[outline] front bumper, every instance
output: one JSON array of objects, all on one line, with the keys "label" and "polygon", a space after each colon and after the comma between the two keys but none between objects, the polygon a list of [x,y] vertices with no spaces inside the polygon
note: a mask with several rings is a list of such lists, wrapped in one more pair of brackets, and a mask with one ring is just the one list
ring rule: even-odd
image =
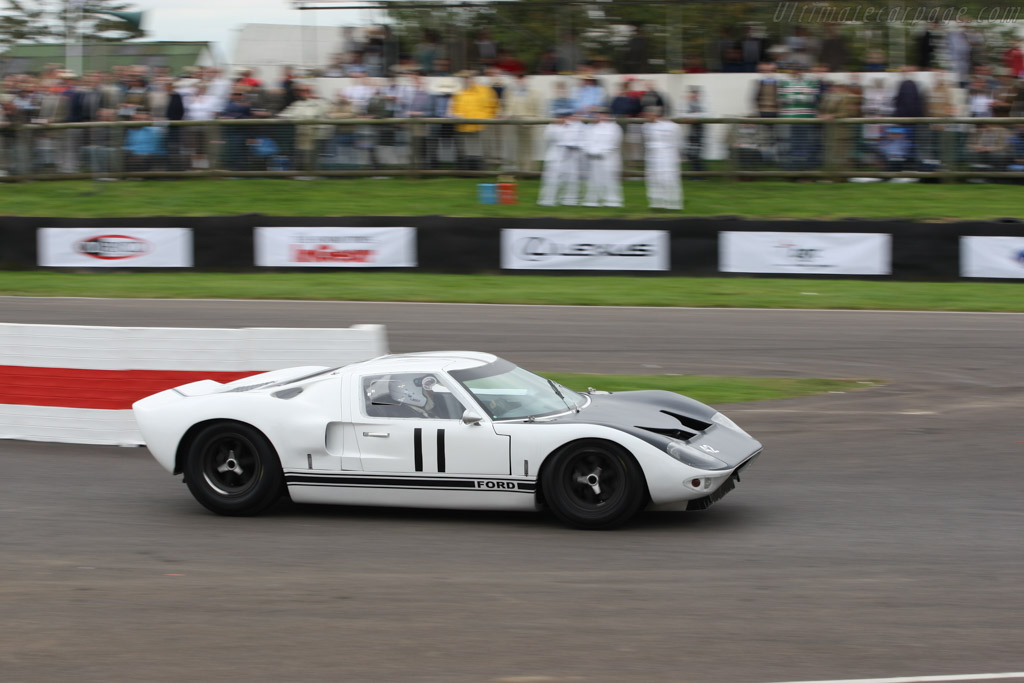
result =
[{"label": "front bumper", "polygon": [[736,483],[740,481],[740,473],[746,468],[763,452],[759,450],[742,462],[722,484],[708,495],[703,497],[688,501],[685,511],[704,510],[723,498],[736,487]]}]

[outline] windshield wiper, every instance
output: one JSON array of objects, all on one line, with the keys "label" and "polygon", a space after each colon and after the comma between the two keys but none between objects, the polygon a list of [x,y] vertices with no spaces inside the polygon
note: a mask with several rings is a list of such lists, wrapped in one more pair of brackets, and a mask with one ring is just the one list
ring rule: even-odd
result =
[{"label": "windshield wiper", "polygon": [[571,411],[579,412],[579,408],[575,404],[571,405],[558,388],[558,385],[550,379],[546,379],[548,383],[556,395],[560,398],[567,408]]},{"label": "windshield wiper", "polygon": [[551,379],[547,379],[548,384],[557,396],[564,402],[565,398],[564,397],[557,387],[557,386]]}]

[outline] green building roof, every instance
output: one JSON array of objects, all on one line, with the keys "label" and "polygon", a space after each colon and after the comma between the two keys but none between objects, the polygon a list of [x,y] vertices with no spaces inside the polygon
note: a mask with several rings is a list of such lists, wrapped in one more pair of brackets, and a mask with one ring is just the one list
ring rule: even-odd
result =
[{"label": "green building roof", "polygon": [[[212,43],[197,41],[193,42],[109,42],[89,43],[82,45],[83,71],[108,71],[116,65],[168,66],[174,74],[180,74],[186,66],[211,64],[214,56]],[[49,64],[65,64],[65,43],[41,43],[16,45],[0,55],[0,74],[23,73],[37,73]]]}]

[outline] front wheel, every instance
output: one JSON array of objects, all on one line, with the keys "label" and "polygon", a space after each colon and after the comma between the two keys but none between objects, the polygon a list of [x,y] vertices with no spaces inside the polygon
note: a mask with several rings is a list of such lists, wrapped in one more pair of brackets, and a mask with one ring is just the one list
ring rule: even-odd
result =
[{"label": "front wheel", "polygon": [[643,472],[630,454],[614,444],[600,441],[583,441],[569,445],[553,456],[553,460],[543,473],[541,485],[545,500],[554,515],[568,525],[583,529],[606,529],[621,525],[630,519],[644,505],[646,494]]},{"label": "front wheel", "polygon": [[265,436],[253,427],[240,423],[224,422],[210,425],[201,431],[191,443],[187,455],[184,470],[187,486],[197,501],[210,510],[223,515],[244,516],[257,514],[276,502],[283,490],[283,473],[277,456]]}]

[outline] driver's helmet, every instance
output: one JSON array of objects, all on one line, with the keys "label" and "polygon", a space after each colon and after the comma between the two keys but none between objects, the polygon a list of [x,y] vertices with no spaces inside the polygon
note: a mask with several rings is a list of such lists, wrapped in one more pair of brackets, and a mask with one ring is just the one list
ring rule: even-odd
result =
[{"label": "driver's helmet", "polygon": [[399,403],[421,408],[427,405],[429,392],[437,381],[433,376],[415,377],[406,376],[390,382],[390,394],[392,399]]}]

